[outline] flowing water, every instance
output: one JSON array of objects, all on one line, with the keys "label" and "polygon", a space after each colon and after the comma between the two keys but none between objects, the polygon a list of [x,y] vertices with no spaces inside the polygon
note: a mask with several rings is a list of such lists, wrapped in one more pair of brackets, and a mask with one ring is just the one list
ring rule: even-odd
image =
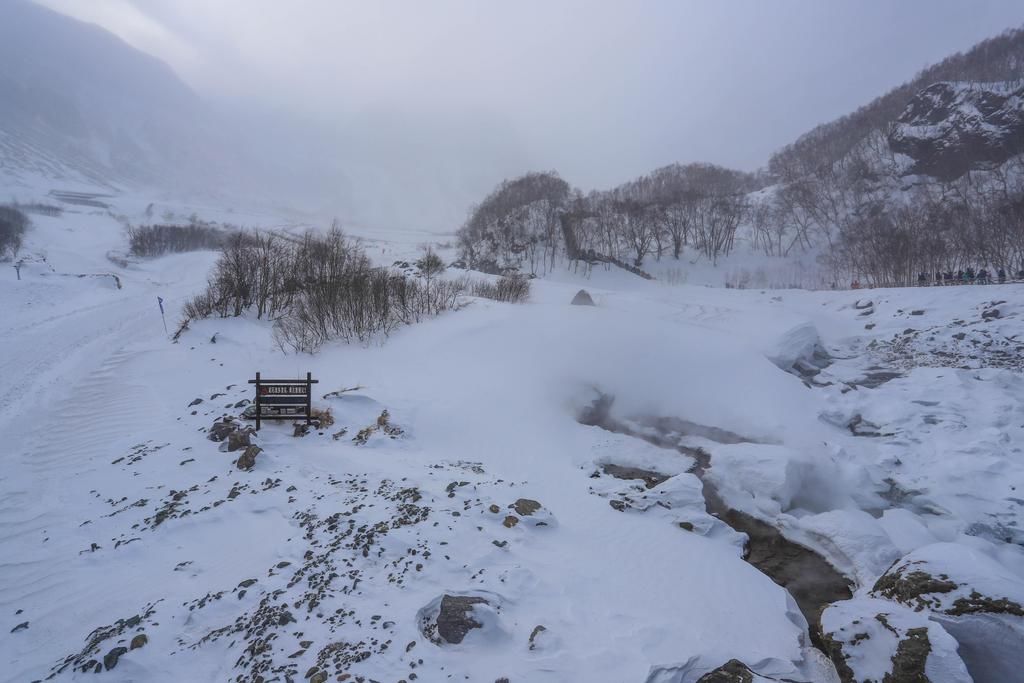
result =
[{"label": "flowing water", "polygon": [[790,593],[809,624],[812,642],[821,650],[820,616],[823,608],[833,602],[850,599],[852,595],[850,582],[815,551],[785,538],[780,531],[771,525],[728,506],[705,474],[712,466],[710,454],[706,450],[680,445],[680,437],[697,436],[721,443],[739,443],[753,441],[734,433],[714,427],[699,425],[681,419],[660,417],[639,420],[644,429],[637,429],[612,417],[610,411],[613,398],[603,394],[578,417],[580,423],[641,439],[659,447],[673,449],[694,459],[696,463],[690,471],[700,478],[707,511],[737,531],[747,535],[744,559]]}]

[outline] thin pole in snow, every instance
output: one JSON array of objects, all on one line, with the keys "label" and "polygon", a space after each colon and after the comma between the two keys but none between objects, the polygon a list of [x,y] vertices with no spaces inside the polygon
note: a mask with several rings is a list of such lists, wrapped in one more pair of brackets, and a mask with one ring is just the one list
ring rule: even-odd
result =
[{"label": "thin pole in snow", "polygon": [[167,328],[165,315],[164,310],[162,297],[158,296],[157,297],[163,323],[165,330],[165,334],[169,334],[168,328]]}]

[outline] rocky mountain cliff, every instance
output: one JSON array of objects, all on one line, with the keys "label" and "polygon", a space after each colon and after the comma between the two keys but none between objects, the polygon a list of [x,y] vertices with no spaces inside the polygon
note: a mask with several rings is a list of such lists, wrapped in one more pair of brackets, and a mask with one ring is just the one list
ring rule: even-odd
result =
[{"label": "rocky mountain cliff", "polygon": [[914,97],[889,131],[888,142],[892,151],[910,156],[915,161],[909,171],[947,180],[956,179],[969,170],[978,170],[1002,163],[1014,155],[1024,152],[1024,84],[1012,89],[1003,84],[962,84],[943,82],[929,86]]}]

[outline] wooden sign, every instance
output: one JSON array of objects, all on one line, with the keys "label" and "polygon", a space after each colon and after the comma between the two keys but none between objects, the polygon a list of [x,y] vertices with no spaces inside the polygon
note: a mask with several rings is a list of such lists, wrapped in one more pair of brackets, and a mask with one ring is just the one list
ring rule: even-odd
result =
[{"label": "wooden sign", "polygon": [[306,380],[290,379],[262,379],[258,371],[255,379],[250,379],[249,384],[255,384],[255,410],[256,430],[260,429],[262,419],[305,419],[308,425],[311,420],[311,406],[312,384],[319,383],[307,372]]}]

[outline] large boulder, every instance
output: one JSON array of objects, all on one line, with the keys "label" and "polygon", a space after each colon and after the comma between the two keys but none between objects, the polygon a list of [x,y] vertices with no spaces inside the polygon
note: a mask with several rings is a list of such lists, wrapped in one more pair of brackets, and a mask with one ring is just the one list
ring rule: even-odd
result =
[{"label": "large boulder", "polygon": [[249,427],[242,427],[229,433],[226,440],[222,443],[220,449],[229,452],[233,452],[251,447],[251,436],[255,433],[253,429]]},{"label": "large boulder", "polygon": [[492,635],[499,631],[497,613],[500,608],[500,600],[497,596],[480,594],[461,595],[445,594],[430,603],[419,611],[418,616],[420,630],[425,637],[438,646],[462,644],[469,632],[480,630],[483,635]]},{"label": "large boulder", "polygon": [[232,418],[225,417],[215,422],[208,431],[207,436],[208,439],[215,442],[221,442],[228,438],[230,434],[238,430],[241,426]]},{"label": "large boulder", "polygon": [[239,470],[248,471],[255,467],[256,457],[262,450],[259,446],[253,445],[249,445],[236,461],[236,466]]},{"label": "large boulder", "polygon": [[888,135],[888,144],[893,151],[910,157],[914,162],[908,172],[927,175],[946,180],[957,179],[969,170],[998,164],[1024,151],[1024,86],[1009,87],[999,84],[971,84],[940,82],[925,88],[913,98],[892,126]]},{"label": "large boulder", "polygon": [[444,595],[441,600],[439,613],[436,620],[438,636],[448,643],[455,644],[461,643],[468,632],[473,629],[479,628],[483,625],[473,617],[473,607],[478,604],[488,604],[486,600],[481,597]]}]

